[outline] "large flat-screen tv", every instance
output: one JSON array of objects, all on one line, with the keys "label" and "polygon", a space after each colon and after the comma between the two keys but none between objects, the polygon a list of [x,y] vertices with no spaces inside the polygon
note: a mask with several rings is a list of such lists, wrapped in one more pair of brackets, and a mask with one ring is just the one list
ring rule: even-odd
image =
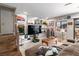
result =
[{"label": "large flat-screen tv", "polygon": [[39,33],[42,33],[41,29],[42,29],[40,25],[39,27]]},{"label": "large flat-screen tv", "polygon": [[39,25],[28,25],[28,35],[32,35],[41,33],[41,26]]}]

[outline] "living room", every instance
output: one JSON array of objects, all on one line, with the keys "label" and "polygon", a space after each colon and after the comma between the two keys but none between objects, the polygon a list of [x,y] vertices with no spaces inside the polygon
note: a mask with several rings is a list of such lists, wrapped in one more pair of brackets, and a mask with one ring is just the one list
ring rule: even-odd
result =
[{"label": "living room", "polygon": [[79,52],[77,51],[79,51],[78,47],[79,49],[79,8],[79,4],[71,3],[0,3],[0,56],[79,56]]}]

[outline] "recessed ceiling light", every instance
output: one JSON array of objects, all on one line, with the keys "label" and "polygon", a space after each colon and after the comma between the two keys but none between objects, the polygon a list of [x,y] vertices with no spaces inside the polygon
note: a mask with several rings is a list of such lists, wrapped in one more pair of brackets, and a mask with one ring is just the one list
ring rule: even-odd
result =
[{"label": "recessed ceiling light", "polygon": [[29,13],[24,11],[24,12],[22,13],[27,14]]}]

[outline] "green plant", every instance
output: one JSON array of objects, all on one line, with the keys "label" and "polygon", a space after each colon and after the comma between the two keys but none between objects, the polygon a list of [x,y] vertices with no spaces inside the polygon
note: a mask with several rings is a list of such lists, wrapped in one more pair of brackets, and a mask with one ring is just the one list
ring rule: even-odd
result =
[{"label": "green plant", "polygon": [[42,23],[45,25],[47,25],[47,23],[45,22]]},{"label": "green plant", "polygon": [[39,38],[38,40],[35,34],[33,37],[33,38],[32,42],[37,43],[35,42],[39,42]]}]

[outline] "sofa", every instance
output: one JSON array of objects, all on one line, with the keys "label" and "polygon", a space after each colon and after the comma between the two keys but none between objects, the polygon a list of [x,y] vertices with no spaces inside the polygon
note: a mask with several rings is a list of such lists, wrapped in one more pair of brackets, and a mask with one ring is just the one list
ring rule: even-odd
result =
[{"label": "sofa", "polygon": [[72,45],[67,47],[63,49],[59,52],[59,56],[79,56],[79,44],[74,44]]},{"label": "sofa", "polygon": [[29,49],[25,50],[25,55],[28,56],[36,56],[37,54],[36,53],[38,52],[38,48],[43,44],[38,44],[34,46]]}]

